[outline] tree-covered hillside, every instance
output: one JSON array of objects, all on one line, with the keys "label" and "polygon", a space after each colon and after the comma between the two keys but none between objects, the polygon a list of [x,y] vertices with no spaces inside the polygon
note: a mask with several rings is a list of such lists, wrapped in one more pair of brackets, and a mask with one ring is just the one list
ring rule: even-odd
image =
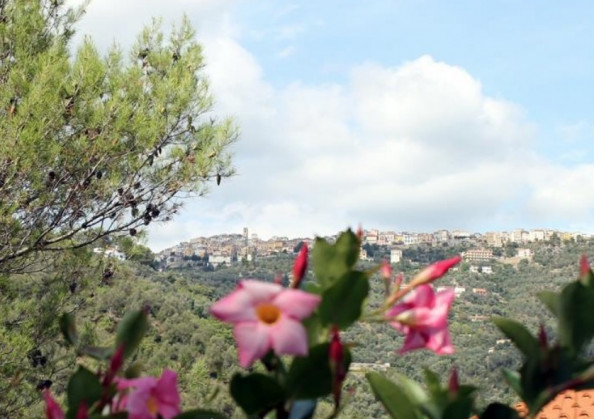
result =
[{"label": "tree-covered hillside", "polygon": [[[293,254],[209,271],[186,269],[158,272],[146,264],[131,260],[117,261],[81,250],[74,254],[65,254],[43,273],[4,276],[0,284],[0,375],[0,417],[35,417],[41,415],[39,388],[49,385],[57,395],[63,394],[68,376],[79,360],[60,342],[57,320],[62,312],[71,312],[77,317],[82,339],[96,345],[112,343],[116,325],[126,311],[146,307],[150,310],[150,330],[135,357],[142,365],[144,372],[156,375],[166,366],[179,372],[182,399],[187,406],[212,406],[231,416],[242,417],[225,392],[231,375],[239,369],[236,351],[230,328],[209,316],[210,305],[235,287],[240,278],[258,278],[272,281],[278,274],[290,272]],[[387,375],[400,372],[419,378],[426,366],[447,377],[453,364],[458,367],[462,380],[482,386],[481,403],[498,398],[516,401],[500,378],[499,368],[515,366],[519,360],[518,354],[489,321],[490,316],[510,316],[527,323],[535,334],[540,323],[548,324],[550,318],[535,296],[539,290],[555,288],[575,278],[580,254],[594,255],[594,241],[553,246],[546,244],[533,244],[534,262],[521,262],[516,268],[494,261],[492,274],[471,273],[465,263],[434,285],[466,288],[454,302],[450,322],[456,355],[439,357],[425,351],[397,355],[404,339],[388,325],[363,324],[345,334],[344,340],[353,344],[354,362],[391,364]],[[350,417],[382,416],[383,412],[372,396],[362,374],[355,373],[346,381],[349,401],[344,414]],[[383,298],[384,286],[378,275],[373,282],[370,304],[378,305]],[[403,266],[406,279],[419,269],[415,260],[393,266],[396,270]],[[319,406],[319,412],[331,412],[330,401]],[[460,249],[452,247],[446,249],[448,255],[456,254]],[[486,295],[473,293],[473,289],[485,289]],[[416,249],[420,259],[425,257],[422,250]],[[310,270],[306,280],[315,281]]]}]

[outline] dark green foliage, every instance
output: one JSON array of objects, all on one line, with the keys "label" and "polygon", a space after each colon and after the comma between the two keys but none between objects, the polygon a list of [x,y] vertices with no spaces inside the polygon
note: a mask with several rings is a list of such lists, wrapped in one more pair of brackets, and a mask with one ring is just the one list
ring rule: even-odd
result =
[{"label": "dark green foliage", "polygon": [[285,395],[283,389],[278,385],[276,381],[266,375],[260,374],[252,374],[245,376],[237,374],[232,379],[230,385],[230,392],[233,398],[242,409],[248,414],[264,413],[272,409],[284,400]]},{"label": "dark green foliage", "polygon": [[[332,373],[329,361],[329,344],[325,343],[310,348],[310,355],[306,358],[295,358],[290,367],[287,379],[287,388],[290,394],[294,394],[297,399],[315,399],[329,394],[332,390]],[[351,361],[351,352],[346,348],[343,365],[347,372]]]}]

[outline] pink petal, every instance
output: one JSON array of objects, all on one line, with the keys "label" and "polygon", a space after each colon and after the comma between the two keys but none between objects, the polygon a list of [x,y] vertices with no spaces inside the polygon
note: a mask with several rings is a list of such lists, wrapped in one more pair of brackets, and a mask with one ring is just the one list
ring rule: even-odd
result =
[{"label": "pink petal", "polygon": [[271,342],[269,336],[269,327],[266,326],[257,322],[237,323],[234,329],[234,334],[238,348],[239,362],[242,367],[246,368],[250,366],[258,359],[262,358],[268,351],[271,347]]},{"label": "pink petal", "polygon": [[117,378],[117,389],[120,390],[126,389],[132,387],[146,391],[151,389],[156,386],[157,382],[156,378],[148,376],[149,377],[143,377],[132,379],[125,379]]},{"label": "pink petal", "polygon": [[296,319],[302,319],[308,317],[317,307],[321,301],[321,297],[316,295],[299,290],[293,289],[287,289],[279,293],[271,303],[275,305],[285,314]]},{"label": "pink petal", "polygon": [[420,285],[411,293],[410,300],[405,301],[413,304],[418,307],[419,306],[433,306],[434,302],[435,293],[433,289],[430,285]]},{"label": "pink petal", "polygon": [[413,350],[425,347],[427,341],[424,335],[418,331],[414,330],[410,330],[405,339],[404,345],[399,351],[400,354]]},{"label": "pink petal", "polygon": [[175,417],[180,413],[180,409],[174,406],[166,405],[159,405],[159,407],[158,412],[163,419],[171,419]]},{"label": "pink petal", "polygon": [[308,354],[308,347],[307,334],[305,329],[301,323],[286,316],[282,316],[270,329],[270,333],[274,350],[277,355],[287,354],[292,355],[298,355],[303,356]]},{"label": "pink petal", "polygon": [[449,354],[453,354],[454,350],[447,327],[445,327],[430,334],[427,343],[426,347],[440,355]]},{"label": "pink petal", "polygon": [[179,396],[177,386],[177,375],[173,370],[165,369],[157,383],[154,392],[156,394],[159,401],[159,411],[164,418],[169,419],[163,414],[162,409],[167,409],[171,408],[176,411],[173,416],[179,412],[180,397]]},{"label": "pink petal", "polygon": [[278,284],[265,282],[256,280],[251,280],[242,280],[240,283],[240,287],[246,291],[250,297],[252,304],[256,305],[263,302],[269,302],[279,293],[283,290],[282,286]]},{"label": "pink petal", "polygon": [[235,290],[212,305],[209,312],[222,321],[233,323],[251,321],[256,321],[257,317],[254,308],[251,295],[240,286]]},{"label": "pink petal", "polygon": [[126,409],[129,414],[129,419],[146,419],[152,417],[148,408],[147,403],[150,397],[150,390],[146,389],[141,390],[137,389],[130,394],[126,405]]}]

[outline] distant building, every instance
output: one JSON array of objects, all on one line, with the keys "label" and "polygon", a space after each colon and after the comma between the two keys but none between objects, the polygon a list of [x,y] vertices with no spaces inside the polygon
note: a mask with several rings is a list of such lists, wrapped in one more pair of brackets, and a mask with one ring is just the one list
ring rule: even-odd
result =
[{"label": "distant building", "polygon": [[532,250],[528,248],[518,248],[517,251],[517,256],[518,258],[531,260],[533,258],[533,254],[534,254]]},{"label": "distant building", "polygon": [[470,261],[479,261],[479,262],[483,261],[485,262],[490,260],[493,258],[493,254],[492,250],[488,249],[484,249],[471,249],[465,252],[463,256],[465,260]]},{"label": "distant building", "polygon": [[402,250],[398,249],[391,249],[390,254],[390,263],[394,264],[400,262],[402,258]]},{"label": "distant building", "polygon": [[484,236],[486,242],[488,246],[493,247],[502,247],[503,245],[503,241],[501,233],[497,232],[486,232]]},{"label": "distant building", "polygon": [[481,268],[481,272],[484,274],[492,274],[493,272],[493,270],[491,266],[482,266]]}]

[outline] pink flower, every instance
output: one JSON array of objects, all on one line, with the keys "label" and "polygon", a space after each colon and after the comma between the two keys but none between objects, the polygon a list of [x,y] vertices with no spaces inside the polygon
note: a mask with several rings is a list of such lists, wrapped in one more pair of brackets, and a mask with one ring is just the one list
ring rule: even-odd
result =
[{"label": "pink flower", "polygon": [[452,354],[454,351],[447,326],[447,316],[454,297],[454,292],[450,289],[442,291],[436,294],[430,285],[420,285],[404,298],[402,302],[394,306],[385,313],[392,326],[406,334],[405,343],[399,352],[403,353],[415,349],[426,348],[440,354]]},{"label": "pink flower", "polygon": [[58,404],[52,396],[50,390],[46,388],[43,392],[44,397],[46,405],[46,419],[64,419],[65,417],[64,413]]},{"label": "pink flower", "polygon": [[459,256],[458,256],[445,260],[439,261],[427,267],[416,276],[411,282],[410,286],[413,288],[419,285],[430,283],[446,274],[448,270],[460,262],[463,259]]},{"label": "pink flower", "polygon": [[118,403],[119,408],[128,412],[128,419],[156,419],[159,415],[164,419],[171,419],[180,413],[180,399],[177,388],[177,374],[171,370],[165,369],[159,379],[152,377],[144,377],[133,379],[117,379],[117,391],[131,389],[129,393],[123,394]]},{"label": "pink flower", "polygon": [[310,315],[317,307],[321,301],[321,297],[296,289],[284,289],[279,285],[253,280],[242,280],[234,291],[217,302],[211,308],[211,313],[220,320],[234,324],[234,334],[238,347],[240,365],[244,367],[250,367],[256,360],[261,358],[272,348],[277,355],[285,354],[305,356],[308,352],[307,332],[300,321]]}]

